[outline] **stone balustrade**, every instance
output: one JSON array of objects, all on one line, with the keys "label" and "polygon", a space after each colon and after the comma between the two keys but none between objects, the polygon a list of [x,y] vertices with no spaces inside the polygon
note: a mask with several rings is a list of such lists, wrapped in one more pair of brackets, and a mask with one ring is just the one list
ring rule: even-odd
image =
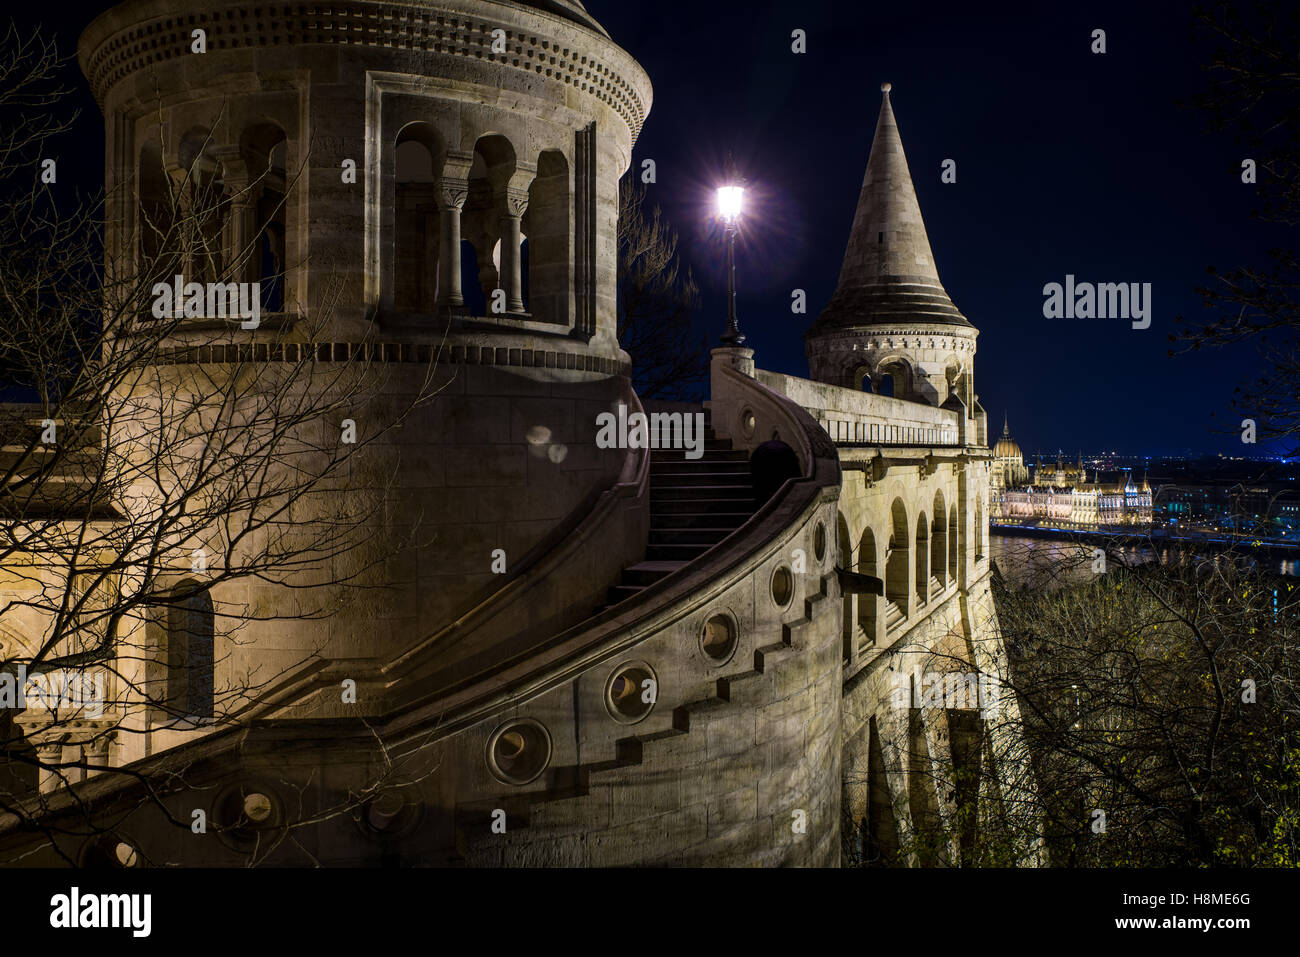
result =
[{"label": "stone balustrade", "polygon": [[762,370],[754,370],[758,382],[787,396],[812,414],[836,443],[921,446],[961,445],[960,416],[958,412],[924,404],[850,389]]}]

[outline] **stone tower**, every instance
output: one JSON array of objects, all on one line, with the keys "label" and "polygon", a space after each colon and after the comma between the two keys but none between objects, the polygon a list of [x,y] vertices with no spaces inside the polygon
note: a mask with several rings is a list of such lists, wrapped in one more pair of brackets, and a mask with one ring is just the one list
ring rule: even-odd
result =
[{"label": "stone tower", "polygon": [[[308,366],[309,381],[329,383],[337,366],[360,358],[379,388],[309,425],[328,438],[346,415],[361,434],[385,424],[435,369],[434,391],[344,476],[387,475],[371,540],[385,544],[418,527],[419,540],[376,563],[368,598],[316,619],[275,620],[316,585],[289,569],[281,580],[213,584],[216,609],[253,608],[236,641],[213,637],[206,608],[118,637],[168,668],[181,640],[209,639],[217,689],[247,674],[276,676],[232,721],[162,727],[128,701],[124,735],[99,764],[140,774],[95,773],[51,816],[60,852],[0,820],[0,845],[34,862],[241,864],[265,847],[272,865],[836,865],[847,851],[878,862],[940,864],[973,860],[978,804],[1004,796],[953,786],[964,773],[998,766],[1015,744],[984,693],[936,702],[917,696],[939,678],[968,689],[1003,671],[988,551],[989,449],[971,378],[976,334],[940,284],[886,94],[836,295],[807,335],[812,380],[759,369],[749,348],[715,350],[708,402],[688,408],[646,405],[655,436],[695,434],[697,456],[677,444],[598,445],[598,417],[641,411],[615,331],[618,184],[651,101],[648,77],[574,0],[342,0],[322,8],[214,0],[127,0],[91,22],[79,58],[105,116],[110,220],[107,255],[126,275],[149,248],[143,222],[171,183],[201,181],[227,212],[207,239],[218,263],[248,235],[266,234],[269,248],[246,263],[248,281],[274,280],[261,327],[240,331],[183,326],[150,365],[163,397],[203,379],[273,380],[280,365]],[[754,476],[759,448],[781,460],[780,475]],[[200,808],[217,827],[200,837],[186,825]],[[294,530],[320,525],[317,513],[293,513]]]},{"label": "stone tower", "polygon": [[[207,376],[243,348],[252,360],[301,362],[310,348],[320,380],[359,355],[382,380],[383,399],[344,413],[363,434],[392,426],[393,409],[422,388],[431,363],[437,367],[433,402],[411,415],[375,462],[402,490],[387,511],[395,533],[418,526],[440,543],[437,557],[412,551],[390,558],[380,578],[397,593],[332,628],[326,654],[377,662],[416,635],[431,636],[464,605],[496,588],[495,553],[509,573],[583,502],[618,478],[625,455],[595,447],[595,417],[630,398],[628,357],[615,337],[617,186],[652,100],[648,77],[576,0],[403,2],[352,0],[305,12],[219,0],[176,4],[127,0],[94,19],[80,39],[80,62],[106,119],[106,188],[113,198],[108,255],[128,273],[152,240],[141,224],[171,183],[204,181],[228,200],[217,243],[228,253],[259,232],[272,248],[246,262],[238,278],[269,284],[274,264],[284,264],[271,314],[225,352],[200,337],[178,342],[177,375]],[[595,548],[528,613],[559,626],[590,613],[611,577],[634,557],[623,541],[643,538],[644,517],[628,513],[607,547]],[[275,667],[286,667],[321,639],[293,628],[273,640]]]},{"label": "stone tower", "polygon": [[882,104],[836,291],[805,337],[812,378],[820,381],[950,408],[950,399],[958,398],[967,417],[974,417],[973,364],[977,331],[953,304],[939,278],[890,100],[891,85],[884,82]]}]

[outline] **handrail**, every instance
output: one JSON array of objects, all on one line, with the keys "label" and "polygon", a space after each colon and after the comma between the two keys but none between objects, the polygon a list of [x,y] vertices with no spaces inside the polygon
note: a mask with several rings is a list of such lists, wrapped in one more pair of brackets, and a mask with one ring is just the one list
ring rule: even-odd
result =
[{"label": "handrail", "polygon": [[750,391],[749,398],[768,407],[783,418],[804,471],[800,478],[788,479],[758,511],[738,529],[695,561],[606,611],[505,662],[499,662],[442,688],[428,688],[391,715],[389,734],[413,729],[431,714],[437,714],[437,732],[421,731],[418,741],[423,744],[490,717],[494,713],[544,693],[606,659],[615,657],[658,631],[662,625],[707,605],[745,574],[755,554],[768,552],[784,531],[800,526],[822,503],[826,489],[839,487],[840,473],[836,450],[816,420],[789,398],[730,368],[721,368],[721,374]]}]

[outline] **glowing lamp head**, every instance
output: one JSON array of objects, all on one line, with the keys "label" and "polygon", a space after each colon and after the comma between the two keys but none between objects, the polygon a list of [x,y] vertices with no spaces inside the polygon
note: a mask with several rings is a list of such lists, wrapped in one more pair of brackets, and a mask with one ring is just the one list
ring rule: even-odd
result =
[{"label": "glowing lamp head", "polygon": [[726,222],[735,223],[741,216],[744,187],[732,183],[718,188],[717,193],[719,214]]}]

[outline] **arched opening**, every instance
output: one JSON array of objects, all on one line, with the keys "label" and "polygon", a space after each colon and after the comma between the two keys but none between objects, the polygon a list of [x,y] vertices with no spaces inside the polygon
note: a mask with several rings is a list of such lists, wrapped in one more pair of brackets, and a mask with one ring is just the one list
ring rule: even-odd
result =
[{"label": "arched opening", "polygon": [[170,282],[175,273],[184,271],[183,264],[177,259],[178,247],[172,236],[174,225],[174,209],[168,177],[161,149],[157,143],[145,143],[140,152],[137,183],[137,241],[138,269],[144,288],[151,288],[155,282]]},{"label": "arched opening", "polygon": [[913,393],[911,368],[906,361],[897,357],[885,360],[876,370],[880,380],[880,393],[903,399],[911,398]]},{"label": "arched opening", "polygon": [[896,498],[891,507],[891,532],[887,550],[885,583],[887,606],[887,628],[909,614],[909,567],[908,562],[909,532],[905,506],[900,498]]},{"label": "arched opening", "polygon": [[280,312],[284,310],[287,267],[287,215],[286,206],[287,178],[286,173],[287,141],[284,131],[273,123],[258,123],[245,130],[240,140],[240,151],[250,179],[247,198],[252,214],[252,254],[246,281],[260,283],[261,307],[264,312]]},{"label": "arched opening", "polygon": [[479,282],[479,271],[477,251],[469,240],[461,239],[461,285],[465,309],[469,315],[485,316],[487,309],[486,300]]},{"label": "arched opening", "polygon": [[925,513],[918,514],[916,527],[915,588],[918,604],[924,604],[927,600],[930,580],[928,564],[929,556],[929,527]]},{"label": "arched opening", "polygon": [[948,581],[947,562],[948,537],[947,532],[947,511],[944,498],[941,490],[937,490],[933,501],[930,567],[936,592],[946,587]]},{"label": "arched opening", "polygon": [[208,132],[196,129],[184,134],[179,144],[178,161],[185,174],[178,199],[182,217],[180,235],[173,234],[172,241],[185,250],[186,266],[184,273],[187,281],[204,283],[219,281],[227,264],[223,243],[229,210],[225,193],[224,166],[210,154],[211,138]]},{"label": "arched opening", "polygon": [[894,866],[900,862],[899,845],[899,830],[887,781],[881,741],[875,716],[869,718],[868,751],[868,784],[864,865],[869,866]]},{"label": "arched opening", "polygon": [[572,203],[568,163],[561,151],[546,150],[539,153],[536,175],[529,189],[528,207],[522,221],[522,229],[525,236],[523,256],[524,283],[527,311],[537,320],[567,325],[571,322],[570,307],[573,282],[571,270]]},{"label": "arched opening", "polygon": [[426,124],[418,123],[405,127],[397,138],[395,152],[394,207],[394,305],[399,310],[424,313],[434,312],[438,288],[438,267],[440,227],[438,197],[439,178],[436,172],[441,166],[441,147],[436,135]]},{"label": "arched opening", "polygon": [[[846,591],[843,595],[842,620],[842,653],[845,661],[851,661],[854,656],[854,639],[856,596]],[[851,538],[846,519],[842,513],[838,513],[837,522],[837,549],[838,567],[849,571],[853,566]]]},{"label": "arched opening", "polygon": [[872,387],[870,367],[864,366],[859,366],[850,370],[847,377],[849,381],[848,384],[853,388],[857,390],[869,393],[873,391]]},{"label": "arched opening", "polygon": [[[463,283],[467,307],[472,299],[468,292],[475,287],[482,291],[483,309],[471,308],[471,314],[480,315],[493,314],[494,292],[499,288],[504,291],[509,280],[510,256],[518,256],[518,251],[500,251],[505,221],[506,188],[516,168],[516,153],[510,141],[500,134],[489,134],[479,138],[474,147],[474,155],[468,175],[468,195],[461,217],[462,237],[473,245],[477,270],[472,282]],[[462,270],[468,259],[462,253]]]},{"label": "arched opening", "polygon": [[211,718],[214,714],[215,617],[210,593],[197,581],[186,578],[171,589],[167,618],[167,662],[166,696],[168,710],[193,718]]},{"label": "arched opening", "polygon": [[[929,867],[938,865],[942,858],[944,836],[938,809],[937,783],[926,734],[925,719],[921,708],[913,707],[908,712],[907,782],[908,788],[908,802],[915,831],[917,857],[921,866]],[[913,702],[923,690],[914,686],[913,678]]]},{"label": "arched opening", "polygon": [[[869,594],[858,595],[857,624],[863,635],[861,647],[869,647],[876,643],[877,596]],[[857,569],[859,573],[873,577],[877,575],[876,545],[873,530],[868,527],[863,532],[859,546]]]},{"label": "arched opening", "polygon": [[801,474],[798,456],[788,444],[774,439],[760,444],[751,454],[749,466],[754,495],[755,508],[762,507],[789,479],[798,478]]},{"label": "arched opening", "polygon": [[949,508],[948,531],[948,573],[950,580],[956,581],[958,572],[958,521],[957,508],[955,504]]}]

